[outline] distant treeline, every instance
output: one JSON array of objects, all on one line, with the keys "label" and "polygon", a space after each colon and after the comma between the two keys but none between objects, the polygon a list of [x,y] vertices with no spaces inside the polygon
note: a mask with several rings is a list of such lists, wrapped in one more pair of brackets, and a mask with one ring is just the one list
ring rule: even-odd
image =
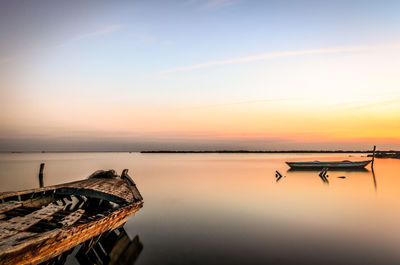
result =
[{"label": "distant treeline", "polygon": [[[378,151],[377,153],[376,151],[375,157],[380,158],[391,158],[400,159],[400,151]],[[368,157],[372,157],[372,155],[368,155]]]},{"label": "distant treeline", "polygon": [[[362,150],[364,151],[359,150],[355,151],[356,150],[294,150],[266,151],[262,151],[240,150],[225,150],[203,151],[181,151],[177,150],[173,151],[169,150],[159,150],[157,151],[141,151],[141,153],[369,153],[373,151],[371,150]],[[377,153],[386,152],[399,152],[397,151],[377,151]]]},{"label": "distant treeline", "polygon": [[[207,151],[195,150],[191,151],[177,150],[157,150],[153,151],[146,150],[140,151],[140,153],[194,153],[372,153],[372,150],[280,150],[276,151],[260,150],[256,151],[248,150],[211,150]],[[30,151],[26,152],[16,151],[0,151],[0,153],[129,153],[138,152],[136,151]],[[400,151],[390,150],[385,151],[381,150],[376,152],[376,157],[381,158],[400,158]]]}]

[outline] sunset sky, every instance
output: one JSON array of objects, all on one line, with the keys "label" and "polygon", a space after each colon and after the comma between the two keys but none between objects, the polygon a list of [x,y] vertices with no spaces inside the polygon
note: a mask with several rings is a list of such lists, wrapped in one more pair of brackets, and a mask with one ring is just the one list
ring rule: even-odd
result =
[{"label": "sunset sky", "polygon": [[269,150],[308,149],[369,149],[374,144],[383,149],[400,149],[400,1],[279,1],[219,0],[130,1],[0,1],[0,151],[144,150],[177,149],[187,150],[234,149]]}]

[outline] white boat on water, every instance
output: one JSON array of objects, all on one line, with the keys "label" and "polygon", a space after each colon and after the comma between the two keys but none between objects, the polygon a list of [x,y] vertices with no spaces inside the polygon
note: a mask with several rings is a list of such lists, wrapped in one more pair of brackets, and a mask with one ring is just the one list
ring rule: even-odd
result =
[{"label": "white boat on water", "polygon": [[329,161],[325,162],[317,161],[293,162],[286,162],[287,165],[293,169],[304,169],[311,168],[309,169],[322,168],[348,168],[352,169],[359,168],[363,168],[369,164],[373,160],[357,161],[353,161],[346,160],[342,161]]}]

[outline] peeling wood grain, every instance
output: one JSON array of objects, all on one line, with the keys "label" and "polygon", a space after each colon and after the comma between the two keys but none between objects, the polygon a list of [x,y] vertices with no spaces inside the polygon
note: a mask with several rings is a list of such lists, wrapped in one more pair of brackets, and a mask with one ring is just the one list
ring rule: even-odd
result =
[{"label": "peeling wood grain", "polygon": [[7,202],[0,204],[0,213],[3,213],[8,211],[19,207],[22,206],[22,203],[17,201],[7,201]]},{"label": "peeling wood grain", "polygon": [[19,233],[14,235],[8,238],[7,241],[1,241],[0,244],[0,248],[5,247],[14,246],[20,243],[20,241],[27,238],[31,238],[36,235],[37,235],[37,233],[27,232],[21,232]]},{"label": "peeling wood grain", "polygon": [[136,199],[132,192],[131,187],[126,179],[116,178],[112,179],[92,178],[89,179],[63,184],[35,189],[28,190],[16,192],[9,192],[0,194],[0,199],[4,199],[8,197],[19,196],[32,193],[49,192],[55,193],[65,189],[66,193],[65,195],[83,195],[89,193],[96,195],[101,199],[107,195],[111,198],[118,198],[118,202],[123,201],[129,202],[133,202],[142,200],[138,198]]},{"label": "peeling wood grain", "polygon": [[29,214],[22,217],[18,216],[10,219],[0,224],[0,234],[1,232],[0,238],[2,238],[16,234],[20,231],[24,231],[25,230],[44,219],[59,211],[63,208],[57,205],[51,204],[41,209]]},{"label": "peeling wood grain", "polygon": [[81,218],[85,211],[82,209],[78,209],[78,210],[70,214],[62,219],[59,223],[64,226],[68,226],[74,224],[76,222]]},{"label": "peeling wood grain", "polygon": [[38,207],[49,204],[50,203],[53,201],[54,201],[54,194],[51,195],[46,197],[40,197],[27,200],[22,202],[22,205],[26,207]]}]

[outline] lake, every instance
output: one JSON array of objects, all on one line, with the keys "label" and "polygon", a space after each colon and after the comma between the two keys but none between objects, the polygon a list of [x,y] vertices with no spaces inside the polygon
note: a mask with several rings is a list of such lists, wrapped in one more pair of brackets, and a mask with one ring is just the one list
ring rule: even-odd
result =
[{"label": "lake", "polygon": [[[127,221],[125,229],[131,238],[138,235],[144,247],[136,261],[136,265],[161,264],[400,264],[400,253],[398,249],[400,242],[400,195],[400,160],[390,159],[376,159],[374,177],[369,166],[366,171],[329,171],[328,183],[323,182],[316,171],[289,171],[285,161],[318,160],[364,160],[365,154],[188,154],[94,153],[42,153],[4,154],[0,155],[0,191],[28,189],[39,186],[37,176],[40,163],[45,162],[44,185],[58,184],[85,178],[98,169],[114,169],[119,173],[127,167],[144,198],[144,207]],[[275,169],[285,176],[276,182]],[[72,255],[68,259],[67,264],[78,264]]]}]

